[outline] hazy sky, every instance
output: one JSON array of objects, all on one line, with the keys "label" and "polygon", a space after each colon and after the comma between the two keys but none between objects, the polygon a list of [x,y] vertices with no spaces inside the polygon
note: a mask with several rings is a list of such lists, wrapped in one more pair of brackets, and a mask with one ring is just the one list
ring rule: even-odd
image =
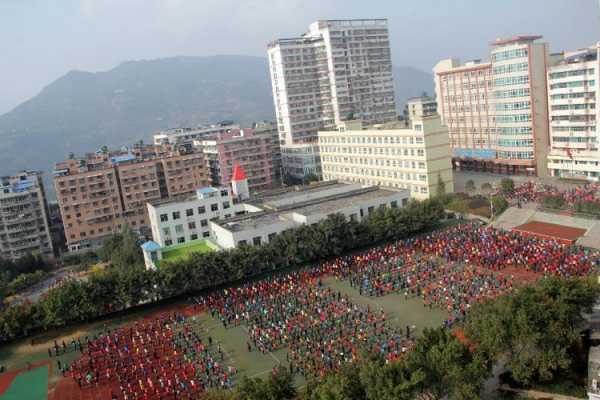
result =
[{"label": "hazy sky", "polygon": [[389,18],[394,64],[412,66],[428,71],[439,59],[451,56],[467,59],[487,57],[488,42],[498,37],[520,34],[543,34],[553,51],[583,47],[600,40],[600,9],[598,0],[0,0],[0,115],[36,94],[46,85],[72,69],[95,71],[107,70],[126,60],[159,58],[180,55],[242,54],[265,56],[267,42],[275,38],[295,36],[304,31],[314,19],[332,19],[384,17]]}]

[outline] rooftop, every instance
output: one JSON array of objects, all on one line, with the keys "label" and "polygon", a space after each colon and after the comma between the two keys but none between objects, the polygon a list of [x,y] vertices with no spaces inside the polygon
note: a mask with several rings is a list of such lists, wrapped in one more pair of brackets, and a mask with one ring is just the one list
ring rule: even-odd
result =
[{"label": "rooftop", "polygon": [[499,38],[489,44],[492,46],[500,46],[510,44],[512,43],[534,41],[542,38],[544,36],[538,35],[517,35],[517,36],[501,39],[503,38]]},{"label": "rooftop", "polygon": [[398,190],[381,189],[375,186],[363,187],[359,185],[342,184],[332,181],[332,183],[325,182],[313,187],[304,187],[265,195],[261,197],[250,199],[249,203],[264,209],[265,211],[236,216],[217,223],[228,230],[235,232],[271,225],[277,222],[287,221],[291,222],[290,214],[294,213],[302,215],[330,214],[353,205],[357,203],[380,198],[386,198],[404,190]]}]

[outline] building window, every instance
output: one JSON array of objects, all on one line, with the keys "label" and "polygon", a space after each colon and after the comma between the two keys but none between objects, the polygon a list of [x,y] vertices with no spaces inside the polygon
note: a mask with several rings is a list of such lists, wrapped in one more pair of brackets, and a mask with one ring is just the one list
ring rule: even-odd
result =
[{"label": "building window", "polygon": [[191,230],[196,229],[196,222],[189,222],[188,224],[188,228]]},{"label": "building window", "polygon": [[238,240],[238,245],[246,245],[247,243],[247,241],[245,240],[240,240],[239,242]]},{"label": "building window", "polygon": [[204,238],[205,236],[205,238],[210,236],[210,232],[206,231],[202,234]]},{"label": "building window", "polygon": [[228,201],[224,201],[223,204],[223,208],[226,209],[230,208],[230,203]]},{"label": "building window", "polygon": [[198,208],[198,214],[203,214],[207,211],[206,210],[205,206],[201,206],[199,207]]},{"label": "building window", "polygon": [[208,226],[208,220],[204,219],[200,221],[200,223],[201,227],[205,227]]},{"label": "building window", "polygon": [[179,234],[183,233],[183,225],[180,224],[175,226],[175,230],[176,234]]},{"label": "building window", "polygon": [[197,240],[198,239],[198,235],[196,234],[191,234],[190,238],[193,242],[193,240]]},{"label": "building window", "polygon": [[211,205],[211,211],[218,211],[218,204],[216,203],[212,204]]},{"label": "building window", "polygon": [[163,222],[167,222],[168,220],[168,214],[161,214],[160,217],[160,221]]},{"label": "building window", "polygon": [[171,246],[172,244],[172,240],[168,239],[166,240],[165,241],[165,246]]},{"label": "building window", "polygon": [[228,190],[224,189],[222,190],[221,191],[221,196],[228,196]]},{"label": "building window", "polygon": [[169,227],[165,227],[164,229],[163,227],[163,232],[165,236],[170,236],[171,232],[170,233],[170,229]]},{"label": "building window", "polygon": [[177,240],[178,243],[180,244],[185,243],[185,237],[179,237]]},{"label": "building window", "polygon": [[187,209],[186,212],[186,216],[189,217],[190,217],[194,215],[193,209]]},{"label": "building window", "polygon": [[254,237],[253,240],[253,244],[256,245],[260,245],[261,243],[261,238],[259,235],[258,237]]},{"label": "building window", "polygon": [[177,212],[173,212],[172,215],[173,216],[173,220],[177,220],[180,219],[180,213],[178,210]]},{"label": "building window", "polygon": [[392,209],[393,208],[398,208],[398,202],[394,200],[394,202],[393,200],[390,204]]}]

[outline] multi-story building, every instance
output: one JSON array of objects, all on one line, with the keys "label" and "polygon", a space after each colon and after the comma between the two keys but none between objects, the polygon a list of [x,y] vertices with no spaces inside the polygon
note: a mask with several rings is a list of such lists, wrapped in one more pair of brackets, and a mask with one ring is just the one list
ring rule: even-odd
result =
[{"label": "multi-story building", "polygon": [[113,152],[104,149],[81,158],[72,158],[56,164],[54,174],[54,183],[59,204],[68,248],[72,251],[99,246],[106,236],[121,230],[125,224],[145,235],[148,227],[148,217],[146,209],[146,203],[156,202],[162,199],[188,195],[195,192],[197,188],[206,186],[207,180],[204,154],[195,150],[190,146],[169,146],[144,145]]},{"label": "multi-story building", "polygon": [[547,172],[546,156],[548,149],[548,115],[546,81],[546,68],[550,61],[547,44],[536,42],[542,36],[518,36],[507,39],[499,39],[491,43],[491,62],[483,63],[479,60],[461,65],[457,59],[442,60],[434,68],[436,92],[439,112],[445,125],[449,128],[455,169],[473,169],[500,173],[545,176]]},{"label": "multi-story building", "polygon": [[154,204],[148,203],[148,212],[153,240],[162,247],[188,243],[196,240],[211,237],[209,222],[220,218],[228,218],[248,212],[247,206],[234,200],[230,187],[206,187],[197,190],[196,194],[184,199],[167,200]]},{"label": "multi-story building", "polygon": [[405,107],[404,113],[405,119],[409,120],[420,119],[420,118],[433,115],[437,113],[437,104],[436,100],[428,96],[424,96],[409,98]]},{"label": "multi-story building", "polygon": [[600,42],[596,46],[558,55],[561,59],[557,64],[549,68],[548,75],[548,94],[550,114],[550,139],[551,149],[548,155],[548,168],[552,176],[570,178],[581,178],[597,182],[600,175],[600,131],[597,124],[600,117],[597,105],[600,94]]},{"label": "multi-story building", "polygon": [[0,178],[0,257],[4,259],[16,260],[28,254],[37,254],[47,257],[54,257],[49,224],[48,207],[43,185],[41,172],[24,171],[12,176],[5,176]]},{"label": "multi-story building", "polygon": [[[396,119],[391,57],[387,19],[359,19],[355,20],[323,20],[312,23],[308,31],[300,37],[276,40],[268,45],[268,54],[278,129],[283,148],[294,145],[292,152],[306,153],[314,150],[319,130],[331,128],[346,119],[360,118],[368,123],[382,123]],[[284,148],[284,168],[288,174],[301,178],[305,171],[296,167],[287,168]],[[319,167],[311,167],[310,173],[319,173]],[[318,162],[318,154],[314,157]]]},{"label": "multi-story building", "polygon": [[200,141],[195,141],[194,144],[204,152],[210,174],[210,178],[214,186],[230,186],[234,165],[239,164],[247,174],[250,191],[257,191],[264,190],[280,184],[280,165],[276,164],[281,158],[277,133],[272,125],[260,124],[257,129],[247,128],[230,130],[224,133],[218,133]]},{"label": "multi-story building", "polygon": [[[442,189],[446,192],[453,192],[453,178],[451,153],[447,128],[441,124],[439,116],[435,115],[412,120],[409,128],[395,126],[391,123],[369,127],[363,127],[360,121],[347,122],[340,125],[337,131],[319,131],[319,142],[324,180],[336,180],[349,183],[356,183],[408,190],[415,199],[427,199]],[[444,187],[438,189],[440,182]]]},{"label": "multi-story building", "polygon": [[221,133],[226,133],[232,130],[239,130],[240,126],[230,121],[223,121],[218,123],[194,128],[189,127],[185,128],[178,128],[161,131],[153,135],[155,145],[190,143],[196,140],[200,140],[213,135]]}]

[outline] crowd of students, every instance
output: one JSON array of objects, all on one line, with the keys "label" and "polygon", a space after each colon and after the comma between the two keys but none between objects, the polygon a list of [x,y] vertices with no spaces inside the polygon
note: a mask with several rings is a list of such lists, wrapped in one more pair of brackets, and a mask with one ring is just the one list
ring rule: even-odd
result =
[{"label": "crowd of students", "polygon": [[354,362],[364,354],[380,354],[388,361],[401,357],[413,344],[409,331],[403,336],[387,324],[384,311],[356,304],[350,297],[323,285],[321,278],[332,273],[325,264],[313,269],[296,272],[217,292],[204,297],[202,301],[209,309],[213,317],[220,319],[225,327],[243,324],[248,330],[248,351],[270,352],[287,347],[287,359],[290,372],[308,376],[322,376],[329,371],[341,368],[345,363]]},{"label": "crowd of students", "polygon": [[[289,372],[307,376],[321,376],[359,359],[365,354],[379,354],[388,362],[402,357],[414,344],[410,329],[390,324],[384,311],[360,304],[347,295],[323,284],[323,279],[331,277],[347,281],[363,296],[383,296],[390,293],[422,299],[424,307],[439,307],[447,311],[446,327],[463,318],[474,303],[512,291],[519,282],[509,271],[525,270],[536,276],[585,276],[600,267],[600,252],[548,240],[543,240],[485,226],[477,222],[469,222],[414,238],[399,241],[335,259],[314,267],[216,291],[196,300],[205,309],[226,328],[242,325],[247,332],[247,351],[267,353],[285,348]],[[133,324],[129,327],[110,332],[79,347],[84,356],[66,369],[82,388],[115,379],[119,382],[118,399],[192,398],[207,388],[231,387],[231,375],[235,370],[223,367],[223,350],[218,346],[218,357],[210,353],[212,338],[205,342],[199,326],[182,315],[167,314],[158,318]]]},{"label": "crowd of students", "polygon": [[600,202],[600,184],[594,183],[590,183],[569,189],[561,189],[552,185],[529,181],[520,184],[516,184],[513,191],[506,193],[502,192],[502,196],[515,203],[539,202],[544,196],[555,196],[560,197],[564,200],[566,204],[572,207],[576,202],[583,201],[593,201]]},{"label": "crowd of students", "polygon": [[175,313],[165,313],[151,319],[138,321],[128,327],[106,332],[95,339],[87,341],[82,357],[71,364],[64,366],[64,373],[73,378],[81,389],[92,388],[105,384],[113,386],[111,397],[115,399],[133,400],[168,399],[195,399],[208,388],[226,388],[231,386],[231,375],[236,371],[231,367],[226,368],[223,364],[224,354],[219,345],[218,351],[219,355],[213,355],[209,349],[212,343],[212,338],[205,339],[198,324],[182,315]]}]

